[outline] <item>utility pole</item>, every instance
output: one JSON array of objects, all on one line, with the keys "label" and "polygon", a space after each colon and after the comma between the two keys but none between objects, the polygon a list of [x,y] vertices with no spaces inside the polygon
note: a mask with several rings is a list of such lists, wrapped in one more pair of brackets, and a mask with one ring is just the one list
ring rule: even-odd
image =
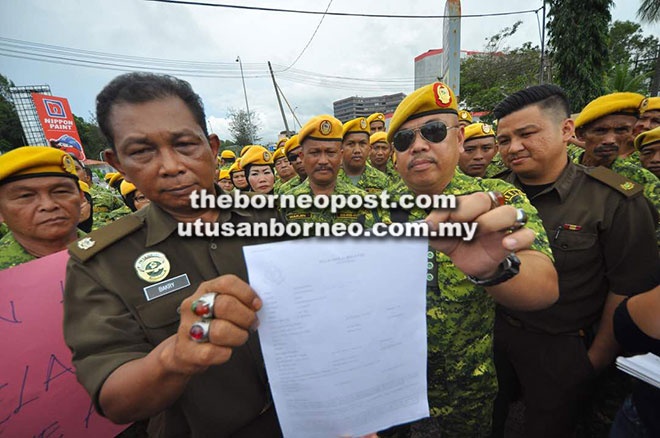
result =
[{"label": "utility pole", "polygon": [[541,39],[541,54],[540,63],[539,80],[539,84],[543,84],[544,80],[544,56],[545,44],[546,10],[546,5],[545,0],[543,0],[542,14],[543,14],[542,20]]},{"label": "utility pole", "polygon": [[278,89],[270,61],[268,61],[268,65],[275,90],[279,106],[284,123],[287,134],[288,136],[289,131],[288,124],[284,113],[282,104]]},{"label": "utility pole", "polygon": [[236,60],[239,64],[240,68],[242,81],[244,92],[246,107],[249,132],[250,139],[250,143],[254,143],[253,138],[252,127],[249,108],[247,95],[245,83],[243,71],[242,64],[240,57],[241,56],[237,56]]}]

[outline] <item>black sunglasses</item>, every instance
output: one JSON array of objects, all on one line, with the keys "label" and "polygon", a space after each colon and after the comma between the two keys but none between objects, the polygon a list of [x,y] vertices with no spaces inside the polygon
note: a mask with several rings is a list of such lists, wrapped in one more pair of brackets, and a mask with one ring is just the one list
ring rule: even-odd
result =
[{"label": "black sunglasses", "polygon": [[295,162],[298,158],[300,154],[289,154],[286,156],[289,162]]},{"label": "black sunglasses", "polygon": [[418,128],[412,129],[406,129],[400,130],[393,136],[393,145],[396,150],[400,152],[405,152],[413,143],[417,132],[419,132],[423,138],[430,142],[437,143],[441,142],[446,138],[448,129],[458,128],[458,126],[447,127],[442,121],[430,121]]}]

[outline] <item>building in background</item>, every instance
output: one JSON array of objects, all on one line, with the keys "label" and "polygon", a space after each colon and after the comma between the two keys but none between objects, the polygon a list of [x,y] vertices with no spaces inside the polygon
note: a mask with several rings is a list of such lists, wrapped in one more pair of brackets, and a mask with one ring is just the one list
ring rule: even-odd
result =
[{"label": "building in background", "polygon": [[[444,70],[442,53],[444,49],[432,49],[415,57],[414,61],[415,85],[415,89],[436,81],[441,77]],[[460,50],[460,59],[462,60],[472,56],[486,56],[492,53],[485,52]],[[491,54],[494,55],[503,55],[499,51]]]},{"label": "building in background", "polygon": [[407,96],[403,93],[371,97],[362,97],[354,96],[346,98],[333,102],[334,116],[343,123],[358,117],[367,117],[372,114],[378,112],[386,114],[394,112],[399,103]]},{"label": "building in background", "polygon": [[52,94],[49,85],[37,85],[33,86],[10,87],[11,98],[18,115],[23,131],[25,139],[25,145],[32,146],[47,146],[48,144],[44,134],[40,119],[32,97],[32,93],[38,93],[51,96]]}]

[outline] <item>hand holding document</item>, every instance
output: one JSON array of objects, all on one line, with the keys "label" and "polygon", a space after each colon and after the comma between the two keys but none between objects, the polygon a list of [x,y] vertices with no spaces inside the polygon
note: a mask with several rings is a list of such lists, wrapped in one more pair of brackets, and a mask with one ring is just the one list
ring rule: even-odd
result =
[{"label": "hand holding document", "polygon": [[259,335],[277,413],[285,437],[334,437],[363,435],[428,416],[426,376],[426,265],[427,241],[419,239],[307,239],[244,247],[251,285],[262,298],[264,305],[259,314]]}]

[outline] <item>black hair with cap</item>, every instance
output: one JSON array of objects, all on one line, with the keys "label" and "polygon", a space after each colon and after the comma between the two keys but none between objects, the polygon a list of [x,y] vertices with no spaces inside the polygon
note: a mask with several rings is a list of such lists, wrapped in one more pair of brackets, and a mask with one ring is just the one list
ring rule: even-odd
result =
[{"label": "black hair with cap", "polygon": [[522,109],[530,105],[538,105],[543,109],[552,109],[554,114],[564,119],[570,117],[570,107],[568,98],[563,89],[558,86],[549,84],[532,86],[509,95],[496,106],[493,112],[496,119],[500,119],[514,112]]}]

